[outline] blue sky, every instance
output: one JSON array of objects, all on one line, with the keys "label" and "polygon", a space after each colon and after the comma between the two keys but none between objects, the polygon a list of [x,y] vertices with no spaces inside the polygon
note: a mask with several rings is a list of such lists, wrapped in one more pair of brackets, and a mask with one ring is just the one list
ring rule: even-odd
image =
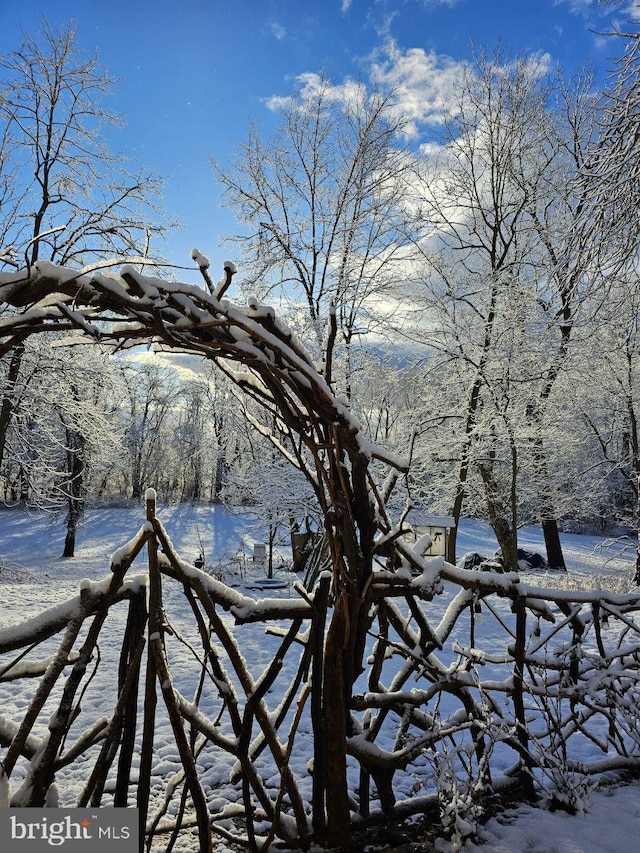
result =
[{"label": "blue sky", "polygon": [[98,50],[103,64],[118,81],[113,107],[125,117],[126,129],[115,138],[114,147],[154,167],[166,178],[165,203],[168,215],[184,224],[184,230],[171,237],[163,250],[173,263],[190,265],[189,253],[195,246],[211,258],[214,276],[230,251],[220,246],[220,237],[235,229],[231,215],[221,209],[208,158],[226,161],[244,137],[250,120],[269,128],[275,116],[269,108],[270,98],[288,93],[298,75],[325,72],[336,85],[350,77],[366,81],[374,73],[388,81],[403,84],[413,110],[417,137],[426,138],[433,128],[433,116],[425,106],[444,93],[458,66],[470,54],[471,46],[493,48],[498,40],[509,52],[538,55],[570,72],[586,61],[604,75],[616,46],[597,33],[607,30],[613,14],[621,24],[632,14],[633,0],[603,9],[597,0],[314,0],[50,0],[1,0],[0,52],[7,53],[19,44],[22,28],[32,33],[43,14],[53,26],[73,18],[80,46]]}]

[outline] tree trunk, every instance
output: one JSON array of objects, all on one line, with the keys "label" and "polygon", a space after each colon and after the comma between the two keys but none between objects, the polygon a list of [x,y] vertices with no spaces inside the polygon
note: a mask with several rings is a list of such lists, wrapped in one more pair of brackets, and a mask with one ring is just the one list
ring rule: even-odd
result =
[{"label": "tree trunk", "polygon": [[478,468],[485,487],[485,494],[490,523],[494,532],[501,551],[506,570],[516,572],[518,568],[517,547],[517,529],[514,523],[510,523],[507,518],[507,514],[501,501],[499,488],[494,478],[491,463],[485,464],[478,463]]},{"label": "tree trunk", "polygon": [[215,504],[221,502],[222,494],[227,477],[228,469],[224,452],[220,448],[216,459],[215,474],[212,499]]},{"label": "tree trunk", "polygon": [[0,466],[3,464],[6,447],[6,443],[8,432],[16,405],[15,394],[15,388],[19,375],[25,348],[24,343],[19,343],[12,351],[11,357],[7,374],[5,390],[0,408]]},{"label": "tree trunk", "polygon": [[551,483],[547,468],[545,452],[541,440],[536,441],[535,453],[537,474],[539,480],[536,487],[540,517],[548,563],[553,570],[566,571],[566,566],[563,554],[556,515],[550,495]]},{"label": "tree trunk", "polygon": [[451,528],[447,546],[447,561],[451,563],[455,564],[457,559],[457,535],[465,494],[464,484],[459,480],[456,494],[452,508],[452,516],[454,519],[454,526]]},{"label": "tree trunk", "polygon": [[485,320],[482,350],[477,372],[470,393],[466,409],[466,414],[464,438],[460,456],[460,462],[457,487],[452,509],[452,515],[455,521],[455,525],[451,531],[448,548],[450,556],[449,561],[455,563],[456,559],[456,551],[457,531],[466,495],[467,483],[471,461],[470,456],[472,445],[473,435],[477,420],[478,410],[481,404],[481,393],[485,383],[484,370],[492,345],[498,295],[498,289],[495,283],[492,285],[489,309]]},{"label": "tree trunk", "polygon": [[[325,513],[325,523],[332,556],[334,608],[325,643],[323,682],[323,713],[325,744],[325,765],[326,843],[343,851],[350,849],[351,819],[347,783],[346,738],[352,734],[350,713],[354,682],[361,673],[367,631],[370,625],[369,616],[370,597],[368,592],[373,568],[373,547],[376,525],[367,487],[368,460],[354,444],[352,436],[339,435],[336,430],[333,437],[334,450],[329,466],[329,494],[330,504]],[[341,450],[342,442],[350,444],[348,466]]]},{"label": "tree trunk", "polygon": [[477,378],[473,386],[467,408],[467,415],[465,427],[465,436],[461,451],[457,486],[451,513],[455,523],[451,530],[448,545],[448,561],[455,564],[457,558],[456,553],[457,533],[466,495],[466,487],[470,466],[470,456],[473,430],[474,430],[482,385],[481,379]]},{"label": "tree trunk", "polygon": [[273,577],[273,554],[275,538],[276,536],[277,526],[270,522],[268,537],[268,552],[267,573],[267,577],[271,580]]},{"label": "tree trunk", "polygon": [[636,535],[638,542],[636,546],[636,554],[634,578],[633,582],[635,586],[640,586],[640,457],[636,457],[635,462],[636,475],[635,479],[636,485]]},{"label": "tree trunk", "polygon": [[67,526],[64,547],[62,557],[65,558],[70,558],[74,556],[77,527],[77,520],[73,519],[68,514],[67,521]]},{"label": "tree trunk", "polygon": [[[85,438],[79,430],[67,427],[66,429],[68,472],[69,478],[68,482],[66,530],[63,558],[69,558],[74,557],[77,528],[79,522],[84,512],[84,502]],[[72,388],[74,395],[78,392]]]},{"label": "tree trunk", "polygon": [[547,556],[548,563],[552,568],[557,570],[566,571],[566,566],[563,554],[557,520],[554,518],[542,518],[542,528]]},{"label": "tree trunk", "polygon": [[[527,407],[527,415],[529,422],[533,428],[531,442],[533,450],[534,472],[535,482],[534,486],[538,505],[538,513],[544,538],[548,564],[552,569],[566,571],[555,510],[551,496],[551,480],[548,469],[546,452],[542,435],[543,426],[541,406],[536,402],[530,402]],[[546,402],[553,380],[548,379],[547,393],[540,398]]]}]

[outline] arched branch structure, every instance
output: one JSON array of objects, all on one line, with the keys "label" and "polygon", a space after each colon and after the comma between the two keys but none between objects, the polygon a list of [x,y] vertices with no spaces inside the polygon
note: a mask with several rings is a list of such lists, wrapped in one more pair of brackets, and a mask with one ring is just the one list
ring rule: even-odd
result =
[{"label": "arched branch structure", "polygon": [[[423,557],[426,541],[410,542],[386,508],[393,486],[407,466],[367,441],[326,377],[271,309],[251,301],[244,309],[222,299],[234,269],[229,263],[217,288],[205,277],[208,289],[146,277],[125,266],[119,275],[82,274],[38,261],[29,272],[0,274],[0,355],[9,353],[33,334],[54,330],[68,343],[89,337],[114,350],[148,344],[214,360],[240,390],[267,409],[274,431],[259,427],[309,479],[323,512],[333,571],[312,591],[297,588],[300,598],[259,605],[179,559],[149,500],[147,525],[118,555],[106,584],[83,587],[79,598],[38,619],[0,631],[0,655],[16,651],[18,655],[0,668],[0,679],[41,678],[21,722],[0,718],[0,746],[7,748],[2,767],[7,780],[19,760],[31,762],[21,804],[41,805],[55,775],[71,761],[103,743],[80,801],[98,806],[118,755],[113,804],[126,804],[132,786],[133,732],[138,731],[137,683],[144,690],[140,767],[135,794],[143,815],[150,815],[153,734],[164,703],[179,754],[183,789],[190,791],[201,853],[213,849],[209,829],[230,838],[227,820],[244,822],[243,840],[252,853],[263,853],[276,837],[290,847],[307,849],[312,842],[348,850],[352,813],[363,823],[375,810],[396,818],[438,805],[453,834],[468,823],[484,793],[515,784],[529,797],[550,779],[558,803],[576,809],[592,775],[640,767],[640,624],[640,594],[539,588],[525,583],[518,574],[466,569]],[[64,747],[79,708],[77,699],[102,628],[115,606],[128,598],[130,609],[118,667],[118,691],[111,721],[94,721],[65,752]],[[198,664],[216,693],[209,714],[172,686],[161,577],[180,583],[194,615]],[[237,624],[289,620],[274,660],[254,679],[220,609],[231,613]],[[200,749],[211,748],[234,758],[231,782],[242,787],[242,799],[213,816],[195,764]],[[294,646],[303,650],[276,709],[269,708],[266,695]],[[44,740],[31,734],[57,679],[71,667]],[[187,826],[183,810],[169,823],[162,807],[142,829],[148,847],[156,836]],[[313,770],[308,801],[291,765],[294,740],[311,753],[304,766]],[[423,797],[395,782],[402,773],[415,780],[414,761],[431,766]],[[148,594],[126,571],[144,544],[149,556]],[[57,632],[63,632],[53,659],[28,661],[22,657]],[[256,762],[268,751],[277,769],[278,790],[269,789]],[[509,751],[517,761],[498,778],[490,761],[493,750]],[[480,611],[496,626],[496,634],[475,631]],[[304,715],[311,718],[312,742],[297,734]],[[591,743],[596,758],[586,761],[572,746]],[[217,726],[222,712],[229,716],[224,734]],[[444,608],[437,596],[448,582]],[[218,647],[235,675],[229,678]],[[167,803],[179,782],[168,785]],[[79,629],[91,617],[86,636]],[[185,720],[193,736],[185,738]]]},{"label": "arched branch structure", "polygon": [[386,502],[370,471],[374,458],[397,473],[407,469],[405,463],[367,441],[346,406],[338,398],[310,355],[271,308],[252,300],[243,308],[217,296],[225,293],[236,268],[227,261],[221,283],[214,289],[207,274],[208,292],[195,285],[170,282],[140,274],[132,267],[124,266],[119,274],[95,272],[85,274],[39,261],[28,270],[0,275],[0,301],[13,309],[0,319],[0,356],[8,353],[33,334],[49,331],[67,334],[70,341],[80,333],[115,351],[146,344],[214,360],[242,391],[257,401],[270,413],[279,433],[289,436],[299,451],[289,455],[311,483],[323,513],[333,570],[332,601],[334,605],[326,640],[323,714],[327,734],[324,764],[328,842],[344,843],[350,822],[346,774],[346,738],[351,734],[348,710],[354,681],[360,674],[369,619],[373,559],[378,535],[393,539],[393,528],[384,508]]}]

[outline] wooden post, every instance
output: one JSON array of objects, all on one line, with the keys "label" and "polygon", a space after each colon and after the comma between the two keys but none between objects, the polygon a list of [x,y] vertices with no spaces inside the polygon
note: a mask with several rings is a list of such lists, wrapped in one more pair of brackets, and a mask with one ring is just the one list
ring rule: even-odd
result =
[{"label": "wooden post", "polygon": [[324,637],[330,583],[330,577],[327,575],[320,578],[314,601],[314,624],[309,641],[312,645],[311,712],[314,748],[314,756],[312,786],[312,826],[314,838],[320,842],[326,841],[325,798],[325,734],[323,708]]},{"label": "wooden post", "polygon": [[[128,803],[128,795],[138,722],[138,706],[139,678],[141,666],[142,647],[145,642],[144,633],[147,620],[146,588],[142,587],[133,597],[130,603],[125,637],[127,641],[123,646],[119,670],[119,679],[122,695],[126,697],[122,719],[122,736],[114,800],[114,807],[126,807]],[[132,686],[127,689],[129,682]]]},{"label": "wooden post", "polygon": [[513,695],[514,709],[517,725],[517,739],[521,748],[521,763],[520,780],[525,797],[531,800],[535,800],[535,792],[531,770],[532,764],[529,752],[529,741],[524,700],[524,679],[526,635],[526,612],[525,599],[519,595],[515,600],[514,607],[516,618],[516,632],[514,652],[514,691]]},{"label": "wooden post", "polygon": [[[149,806],[156,710],[157,706],[156,677],[155,666],[149,643],[145,681],[144,710],[139,779],[136,804],[139,811],[139,850],[143,851],[144,847]],[[158,620],[158,612],[162,602],[157,600],[160,593],[160,581],[157,560],[157,541],[152,526],[156,508],[156,492],[150,488],[146,494],[146,513],[149,526],[147,533],[147,545],[149,557],[149,603],[148,634],[150,639],[155,631]]]},{"label": "wooden post", "polygon": [[347,709],[344,693],[345,674],[344,669],[345,646],[348,628],[346,600],[336,602],[327,634],[324,659],[323,677],[324,758],[326,818],[327,823],[326,840],[330,848],[349,849],[351,828],[351,822],[347,787],[346,764]]}]

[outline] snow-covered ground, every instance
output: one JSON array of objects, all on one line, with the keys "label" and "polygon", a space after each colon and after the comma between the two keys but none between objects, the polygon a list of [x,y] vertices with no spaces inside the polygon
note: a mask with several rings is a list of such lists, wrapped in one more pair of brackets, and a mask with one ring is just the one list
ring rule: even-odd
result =
[{"label": "snow-covered ground", "polygon": [[463,849],[467,853],[629,853],[638,849],[640,833],[640,782],[635,782],[624,786],[598,791],[591,795],[588,812],[572,816],[560,811],[551,812],[538,808],[523,806],[509,810],[499,817],[493,818],[480,831],[475,842],[467,841]]},{"label": "snow-covered ground", "polygon": [[[145,520],[144,507],[90,510],[78,537],[77,556],[71,560],[60,559],[65,534],[61,524],[51,524],[48,517],[10,510],[0,511],[0,562],[4,567],[0,577],[0,632],[77,594],[82,578],[98,580],[108,574],[109,560],[115,549],[128,541]],[[521,806],[489,821],[474,842],[467,841],[464,850],[488,853],[581,853],[596,853],[636,849],[640,825],[640,783],[617,788],[608,788],[591,793],[588,812],[574,816]],[[181,556],[193,562],[203,548],[209,567],[227,565],[243,549],[248,558],[234,563],[246,569],[244,584],[249,595],[293,594],[290,589],[265,593],[250,590],[251,582],[264,577],[264,569],[253,566],[250,558],[252,542],[260,537],[242,514],[232,515],[219,506],[180,505],[159,508],[159,514]],[[562,537],[572,582],[582,586],[618,586],[631,576],[631,556],[604,546],[602,539],[574,535]],[[242,653],[257,671],[269,663],[278,640],[266,637],[260,626],[243,626]],[[459,552],[476,551],[490,556],[496,547],[489,527],[477,522],[465,522],[459,534]],[[18,717],[28,702],[27,692],[16,691],[15,683],[0,683],[0,704],[4,715]],[[225,781],[229,766],[207,766],[199,768],[205,782],[217,787],[221,801],[234,794]],[[170,771],[176,768],[177,758],[168,727],[158,732],[157,759]],[[542,538],[538,529],[521,530],[520,546],[543,553]],[[111,651],[116,662],[121,635],[117,628],[101,645],[101,657],[107,661]],[[62,775],[61,805],[71,804],[76,793],[73,778]],[[184,668],[178,667],[177,684],[188,693],[191,687],[187,673],[189,657],[185,651]],[[100,712],[101,693],[87,695],[86,702],[94,702],[96,713]],[[142,556],[130,571],[145,572],[146,562]],[[178,592],[174,600],[170,594],[168,604],[180,605]],[[536,576],[535,584],[545,585],[547,578]],[[446,606],[435,599],[433,609]],[[305,777],[305,767],[299,767],[299,776]],[[218,851],[226,850],[221,840]],[[65,792],[72,801],[64,802]],[[449,849],[442,841],[441,850]]]}]

